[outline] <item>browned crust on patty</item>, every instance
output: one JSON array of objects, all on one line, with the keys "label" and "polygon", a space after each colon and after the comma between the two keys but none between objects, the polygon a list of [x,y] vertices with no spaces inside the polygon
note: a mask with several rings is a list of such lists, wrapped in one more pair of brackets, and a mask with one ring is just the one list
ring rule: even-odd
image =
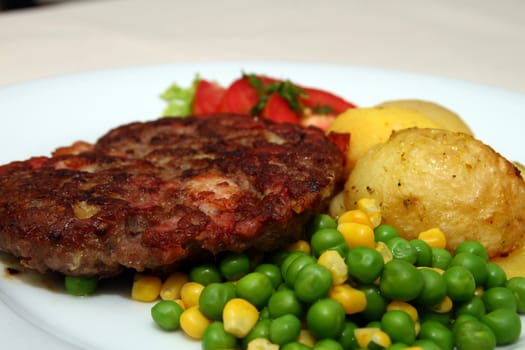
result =
[{"label": "browned crust on patty", "polygon": [[14,162],[0,167],[0,249],[19,257],[26,266],[43,272],[49,269],[72,275],[114,275],[124,268],[145,269],[166,269],[182,260],[200,255],[204,252],[241,251],[252,248],[264,251],[275,249],[301,237],[304,224],[312,214],[323,209],[341,179],[343,156],[319,129],[287,124],[277,124],[262,118],[234,115],[214,115],[205,117],[169,118],[128,124],[109,131],[92,148],[83,143],[60,149],[53,157],[40,157],[21,162]]}]

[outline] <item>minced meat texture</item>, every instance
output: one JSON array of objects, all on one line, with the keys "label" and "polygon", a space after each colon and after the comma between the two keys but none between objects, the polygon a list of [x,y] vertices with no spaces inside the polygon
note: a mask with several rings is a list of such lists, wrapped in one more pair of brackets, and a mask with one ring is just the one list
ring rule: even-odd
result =
[{"label": "minced meat texture", "polygon": [[336,146],[328,141],[320,129],[289,124],[278,124],[262,118],[237,115],[211,115],[185,118],[164,118],[148,122],[137,122],[115,128],[102,137],[93,145],[81,142],[57,150],[52,157],[37,157],[21,162],[13,162],[0,167],[0,249],[18,257],[25,266],[42,272],[53,270],[69,275],[106,277],[117,274],[125,268],[144,270],[168,270],[182,261],[225,251],[244,251],[250,249],[269,251],[283,246],[301,237],[306,221],[324,208],[342,179],[343,156]]}]

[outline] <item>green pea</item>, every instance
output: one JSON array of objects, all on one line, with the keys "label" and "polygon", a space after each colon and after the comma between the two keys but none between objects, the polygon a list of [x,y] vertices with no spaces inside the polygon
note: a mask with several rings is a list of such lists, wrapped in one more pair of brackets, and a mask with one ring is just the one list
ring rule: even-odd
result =
[{"label": "green pea", "polygon": [[399,237],[399,233],[398,232],[393,226],[386,224],[382,224],[378,226],[374,229],[375,242],[379,242],[380,241],[385,243],[389,241],[390,239],[394,238]]},{"label": "green pea", "polygon": [[420,339],[416,341],[415,341],[413,345],[415,347],[420,348],[424,350],[442,350],[442,348],[437,344],[433,341],[429,339]]},{"label": "green pea", "polygon": [[518,313],[525,313],[525,277],[513,277],[507,281],[505,285],[508,289],[512,291],[516,299]]},{"label": "green pea", "polygon": [[76,296],[85,296],[93,294],[96,290],[98,286],[98,277],[89,277],[69,276],[65,276],[64,282],[65,290],[70,294]]},{"label": "green pea", "polygon": [[391,239],[387,241],[387,245],[391,251],[394,258],[397,259],[406,261],[411,264],[415,264],[417,257],[417,251],[413,245],[409,243],[409,241],[405,239],[400,237],[396,237]]},{"label": "green pea", "polygon": [[496,339],[494,334],[489,327],[476,319],[471,319],[459,323],[455,329],[454,336],[456,346],[458,350],[494,350],[496,346]]},{"label": "green pea", "polygon": [[314,217],[308,225],[307,228],[307,234],[310,239],[312,235],[316,232],[322,229],[328,228],[329,229],[336,229],[337,227],[337,222],[330,216],[326,214],[319,214],[315,216]]},{"label": "green pea", "polygon": [[297,316],[290,314],[286,314],[276,318],[271,321],[270,328],[270,341],[275,344],[282,345],[296,340],[299,335],[301,328],[301,322]]},{"label": "green pea", "polygon": [[163,330],[170,331],[178,329],[180,324],[180,317],[183,311],[184,311],[182,307],[174,301],[168,300],[164,300],[157,303],[151,308],[150,312],[153,319],[156,324]]},{"label": "green pea", "polygon": [[452,256],[450,252],[445,249],[441,248],[433,247],[432,250],[432,267],[434,267],[439,268],[443,270],[447,270],[449,266],[452,259]]},{"label": "green pea", "polygon": [[317,263],[312,256],[304,254],[304,255],[300,256],[293,261],[289,266],[287,270],[283,274],[283,279],[289,286],[293,287],[296,279],[299,273],[302,269],[308,265]]},{"label": "green pea", "polygon": [[474,254],[480,257],[485,261],[487,262],[489,259],[488,254],[485,248],[480,242],[476,241],[464,241],[457,246],[454,253],[456,255],[465,252]]},{"label": "green pea", "polygon": [[296,341],[285,344],[284,346],[280,347],[280,350],[310,350],[313,349],[309,346],[299,342]]},{"label": "green pea", "polygon": [[421,323],[420,334],[417,336],[421,339],[427,339],[432,341],[442,350],[452,350],[454,346],[454,339],[453,334],[450,328],[437,321],[429,320]]},{"label": "green pea", "polygon": [[354,332],[357,327],[357,324],[351,321],[346,320],[348,321],[345,321],[340,335],[337,340],[342,345],[344,349],[356,349],[359,347],[355,336],[355,332]]},{"label": "green pea", "polygon": [[326,296],[332,287],[332,276],[330,271],[325,267],[316,263],[305,266],[298,274],[294,284],[294,290],[298,299],[306,303],[310,303]]},{"label": "green pea", "polygon": [[492,330],[495,336],[497,345],[500,346],[513,344],[518,340],[521,334],[521,320],[517,313],[509,309],[497,309],[481,317],[480,320]]},{"label": "green pea", "polygon": [[372,321],[366,324],[366,328],[376,328],[381,329],[381,321],[379,320],[375,320],[377,321]]},{"label": "green pea", "polygon": [[481,298],[477,296],[473,296],[470,300],[463,302],[456,306],[455,311],[456,316],[462,315],[464,314],[471,315],[479,319],[481,316],[485,315],[486,311],[485,305]]},{"label": "green pea", "polygon": [[371,284],[369,285],[358,285],[356,288],[364,292],[366,299],[366,306],[365,310],[360,313],[366,320],[370,321],[379,320],[384,313],[385,313],[388,302],[379,289],[376,285]]},{"label": "green pea", "polygon": [[444,313],[440,313],[435,311],[431,309],[424,308],[421,310],[419,310],[419,318],[421,322],[423,322],[431,320],[436,321],[448,327],[449,326],[451,322],[452,316],[450,312]]},{"label": "green pea", "polygon": [[407,301],[415,299],[420,293],[423,288],[424,283],[420,273],[416,267],[409,263],[403,260],[393,259],[386,264],[381,275],[380,286],[381,291],[385,297],[394,300]]},{"label": "green pea", "polygon": [[270,253],[266,256],[265,257],[265,261],[269,263],[277,266],[280,267],[286,258],[286,257],[291,253],[284,249],[282,249]]},{"label": "green pea", "polygon": [[390,350],[403,350],[409,347],[408,345],[403,343],[397,342],[395,343],[394,343],[387,349]]},{"label": "green pea", "polygon": [[450,298],[455,302],[459,302],[466,301],[472,298],[474,295],[476,287],[476,283],[474,278],[471,272],[466,268],[462,266],[453,266],[444,272],[443,277],[447,287],[447,293]]},{"label": "green pea", "polygon": [[372,248],[363,246],[357,246],[348,251],[345,261],[348,267],[348,275],[361,283],[369,284],[376,280],[380,275],[384,266],[384,260],[381,254],[376,250]]},{"label": "green pea", "polygon": [[412,319],[406,312],[399,310],[392,310],[387,312],[382,316],[381,323],[381,328],[384,332],[388,334],[392,342],[399,342],[404,343],[410,345],[414,343],[416,337],[414,321]]},{"label": "green pea", "polygon": [[303,305],[296,295],[292,290],[278,290],[271,296],[268,302],[268,310],[271,317],[274,318],[281,316],[285,314],[292,314],[298,317],[301,317],[303,313]]},{"label": "green pea", "polygon": [[345,256],[348,246],[345,241],[343,236],[337,229],[333,228],[324,228],[317,231],[312,235],[310,243],[313,255],[317,258],[326,250],[336,250],[343,257]]},{"label": "green pea", "polygon": [[472,274],[475,280],[477,286],[482,286],[486,284],[488,277],[488,273],[487,264],[485,260],[477,255],[470,253],[466,252],[462,252],[454,256],[451,261],[449,267],[454,266],[462,266],[468,269]]},{"label": "green pea", "polygon": [[341,303],[329,298],[325,298],[317,301],[310,306],[307,313],[306,320],[308,328],[317,340],[329,338],[335,339],[341,335],[345,320],[345,313]]},{"label": "green pea", "polygon": [[271,319],[267,318],[269,319],[263,319],[259,320],[242,341],[243,343],[244,348],[246,348],[247,347],[249,342],[253,340],[258,338],[262,338],[269,339],[270,337],[270,329]]},{"label": "green pea", "polygon": [[506,272],[497,264],[492,262],[488,262],[487,265],[488,276],[486,281],[485,288],[489,288],[501,286],[505,286],[505,284],[507,281],[507,277]]},{"label": "green pea", "polygon": [[314,347],[313,350],[344,350],[344,349],[341,344],[336,341],[332,339],[323,339],[317,342]]},{"label": "green pea", "polygon": [[423,287],[421,291],[416,300],[419,304],[429,306],[435,305],[441,302],[447,293],[447,287],[442,275],[436,271],[430,268],[423,268],[419,270],[419,271],[423,281]]},{"label": "green pea", "polygon": [[222,281],[221,273],[216,265],[212,264],[203,264],[205,265],[196,266],[191,269],[189,273],[189,280],[195,282],[199,283],[206,286],[211,283],[218,283]]},{"label": "green pea", "polygon": [[237,341],[236,337],[229,333],[224,330],[223,322],[216,322],[211,323],[204,332],[202,339],[201,344],[203,350],[212,350],[233,349],[237,347]]},{"label": "green pea", "polygon": [[215,283],[217,282],[209,284],[203,289],[199,298],[199,307],[202,313],[211,320],[221,320],[224,307],[228,301],[232,299],[236,296],[235,287],[232,283]]},{"label": "green pea", "polygon": [[416,257],[415,266],[421,266],[432,267],[432,250],[430,246],[424,241],[418,239],[414,239],[408,242],[413,246],[417,253]]},{"label": "green pea", "polygon": [[287,274],[290,267],[295,261],[301,257],[305,257],[305,256],[309,257],[309,255],[302,251],[294,251],[287,256],[282,263],[280,267],[282,277],[284,281],[284,279]]},{"label": "green pea", "polygon": [[480,320],[476,317],[472,315],[466,314],[463,314],[459,315],[453,320],[451,329],[453,333],[454,334],[455,334],[458,327],[464,322],[474,320],[474,321],[478,321]]},{"label": "green pea", "polygon": [[252,272],[245,275],[238,280],[235,286],[236,295],[248,301],[256,307],[260,309],[266,305],[268,300],[273,293],[274,289],[272,282],[265,274],[258,272]]},{"label": "green pea", "polygon": [[271,281],[274,288],[277,288],[282,282],[282,277],[280,267],[274,264],[264,263],[259,265],[254,269],[255,272],[259,272],[262,273],[268,277]]},{"label": "green pea", "polygon": [[266,306],[260,310],[259,315],[259,319],[261,320],[266,319],[270,319],[271,317],[267,306]]},{"label": "green pea", "polygon": [[509,309],[515,312],[517,311],[517,301],[515,297],[513,292],[509,289],[505,287],[494,287],[489,289],[488,289],[483,293],[482,298],[486,308],[486,311],[489,312],[500,308],[504,308]]},{"label": "green pea", "polygon": [[225,254],[220,260],[219,265],[219,269],[222,275],[228,280],[233,281],[238,279],[246,274],[250,271],[250,260],[247,254],[241,253],[236,253],[230,252]]}]

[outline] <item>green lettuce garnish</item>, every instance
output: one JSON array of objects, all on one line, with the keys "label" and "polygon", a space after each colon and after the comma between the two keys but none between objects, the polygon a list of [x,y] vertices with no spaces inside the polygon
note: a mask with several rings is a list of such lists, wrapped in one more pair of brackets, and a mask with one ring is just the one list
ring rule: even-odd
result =
[{"label": "green lettuce garnish", "polygon": [[175,83],[169,86],[160,96],[160,98],[167,102],[167,106],[161,115],[165,117],[185,117],[190,115],[195,95],[196,88],[200,79],[197,74],[189,87],[182,87]]}]

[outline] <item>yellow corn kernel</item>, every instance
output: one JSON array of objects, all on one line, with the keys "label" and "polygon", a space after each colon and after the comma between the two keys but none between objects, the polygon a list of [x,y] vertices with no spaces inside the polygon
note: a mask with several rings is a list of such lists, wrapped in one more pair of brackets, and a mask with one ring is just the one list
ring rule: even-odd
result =
[{"label": "yellow corn kernel", "polygon": [[433,306],[432,305],[432,310],[438,313],[446,313],[451,311],[453,307],[453,303],[449,296],[445,296],[443,300],[439,303]]},{"label": "yellow corn kernel", "polygon": [[318,257],[317,263],[327,268],[330,272],[332,276],[332,281],[333,285],[338,285],[344,283],[348,278],[348,268],[344,260],[337,251],[333,250],[327,250]]},{"label": "yellow corn kernel", "polygon": [[161,299],[166,300],[175,300],[181,298],[181,290],[183,285],[188,282],[188,277],[186,274],[179,272],[175,272],[170,275],[165,281],[162,285],[162,287],[160,291],[160,295]]},{"label": "yellow corn kernel", "polygon": [[297,339],[297,342],[308,346],[313,348],[316,342],[316,340],[312,333],[309,330],[305,329],[301,329],[301,330]]},{"label": "yellow corn kernel", "polygon": [[239,338],[244,338],[251,330],[257,322],[259,317],[259,313],[256,307],[244,299],[240,298],[233,298],[226,303],[223,310],[223,316],[224,330]]},{"label": "yellow corn kernel", "polygon": [[382,218],[380,207],[376,203],[375,199],[369,198],[360,198],[357,203],[358,208],[364,212],[368,215],[374,229],[381,224]]},{"label": "yellow corn kernel", "polygon": [[279,345],[271,343],[268,339],[264,338],[255,338],[248,343],[246,350],[279,350]]},{"label": "yellow corn kernel", "polygon": [[328,295],[331,299],[335,300],[340,303],[343,307],[345,313],[349,315],[361,312],[366,309],[367,302],[365,293],[359,290],[354,288],[347,284],[343,284],[341,285],[337,285],[332,287]]},{"label": "yellow corn kernel", "polygon": [[183,310],[187,309],[187,308],[183,301],[181,300],[183,299],[175,299],[174,301],[180,306],[181,306]]},{"label": "yellow corn kernel", "polygon": [[180,292],[181,298],[187,308],[194,306],[199,304],[199,298],[201,293],[204,288],[202,284],[195,282],[186,282],[181,288]]},{"label": "yellow corn kernel", "polygon": [[305,253],[309,254],[311,253],[311,249],[310,245],[307,241],[303,240],[300,240],[288,246],[288,252],[301,251],[305,252]]},{"label": "yellow corn kernel", "polygon": [[375,249],[382,255],[384,263],[386,264],[387,263],[393,259],[393,255],[392,252],[384,242],[379,241],[379,242],[376,243],[376,245]]},{"label": "yellow corn kernel", "polygon": [[201,339],[206,329],[212,322],[204,316],[197,305],[185,309],[180,317],[180,326],[183,331],[190,337],[198,340]]},{"label": "yellow corn kernel", "polygon": [[374,348],[386,349],[390,347],[392,344],[392,342],[389,336],[386,332],[379,330],[375,332],[374,332],[368,344],[369,349],[370,347],[370,343],[374,344]]},{"label": "yellow corn kernel", "polygon": [[352,223],[350,222],[363,224],[373,228],[372,222],[370,220],[368,215],[363,211],[359,209],[353,209],[355,210],[350,210],[343,213],[338,219],[338,223]]},{"label": "yellow corn kernel", "polygon": [[368,327],[364,328],[358,328],[354,329],[354,333],[356,341],[359,346],[359,348],[363,349],[367,349],[370,342],[374,333],[381,331],[380,328],[371,327]]},{"label": "yellow corn kernel", "polygon": [[419,233],[418,238],[419,239],[427,243],[430,247],[435,248],[446,248],[447,241],[445,236],[443,232],[438,228],[433,228],[426,231]]},{"label": "yellow corn kernel", "polygon": [[160,278],[156,276],[140,274],[136,274],[134,280],[132,287],[131,296],[133,300],[145,302],[151,302],[156,300],[159,296],[160,290],[161,290],[162,282]]},{"label": "yellow corn kernel", "polygon": [[375,248],[375,240],[374,233],[371,227],[360,223],[343,222],[338,224],[337,230],[342,234],[347,244],[351,248],[358,246],[364,246],[372,248]]},{"label": "yellow corn kernel", "polygon": [[398,310],[406,312],[412,319],[415,323],[418,319],[418,312],[416,308],[407,302],[394,300],[390,302],[387,306],[387,311],[396,310]]},{"label": "yellow corn kernel", "polygon": [[415,321],[414,324],[415,331],[416,337],[418,336],[421,330],[421,325],[419,321]]},{"label": "yellow corn kernel", "polygon": [[419,346],[409,346],[411,347],[407,347],[402,350],[423,350],[425,349]]}]

